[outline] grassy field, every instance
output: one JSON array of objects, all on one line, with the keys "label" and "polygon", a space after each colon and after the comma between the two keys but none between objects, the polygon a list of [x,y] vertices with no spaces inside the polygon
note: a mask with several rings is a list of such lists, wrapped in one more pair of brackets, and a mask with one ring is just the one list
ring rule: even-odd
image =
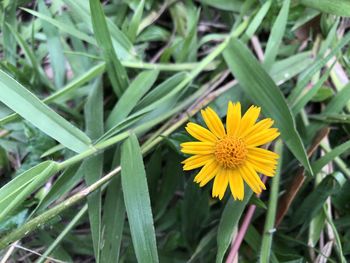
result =
[{"label": "grassy field", "polygon": [[350,261],[350,171],[349,165],[350,145],[350,0],[108,0],[57,0],[53,1],[3,0],[0,7],[0,262],[146,262],[262,262],[317,263]]}]

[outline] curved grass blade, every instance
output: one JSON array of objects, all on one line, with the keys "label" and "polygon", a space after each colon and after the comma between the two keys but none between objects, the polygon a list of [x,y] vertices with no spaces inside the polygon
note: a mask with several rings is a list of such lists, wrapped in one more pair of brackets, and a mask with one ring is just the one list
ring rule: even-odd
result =
[{"label": "curved grass blade", "polygon": [[55,112],[41,101],[33,94],[12,78],[4,72],[0,70],[0,101],[2,102],[49,136],[55,139],[66,147],[78,153],[84,151],[89,148],[91,141],[89,137],[84,133]]},{"label": "curved grass blade", "polygon": [[[10,200],[6,199],[10,202],[6,202],[1,203],[0,218],[0,223],[9,215],[20,205],[21,205],[24,200],[39,187],[50,177],[57,171],[58,165],[56,162],[48,161],[45,166],[39,168],[44,168],[40,173],[35,176],[34,180],[33,180],[26,185],[21,191],[17,191],[17,194]],[[32,174],[33,170],[31,168],[30,173]],[[4,207],[5,203],[7,205]]]},{"label": "curved grass blade", "polygon": [[249,49],[238,40],[233,37],[223,54],[226,62],[228,65],[231,71],[239,81],[246,93],[250,96],[254,103],[262,107],[262,111],[268,116],[274,119],[284,141],[295,156],[302,164],[302,165],[312,173],[312,170],[304,147],[300,137],[296,129],[294,120],[290,110],[282,93],[271,78],[252,54]]},{"label": "curved grass blade", "polygon": [[122,169],[121,173],[122,185],[126,209],[130,227],[134,248],[138,262],[159,262],[158,257],[152,213],[148,189],[141,150],[137,138],[135,134],[131,134],[129,138],[123,143],[121,150],[121,165]]}]

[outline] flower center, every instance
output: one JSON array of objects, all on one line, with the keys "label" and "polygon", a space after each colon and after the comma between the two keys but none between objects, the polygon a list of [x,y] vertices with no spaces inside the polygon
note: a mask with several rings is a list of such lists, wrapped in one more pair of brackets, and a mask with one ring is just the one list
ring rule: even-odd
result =
[{"label": "flower center", "polygon": [[247,150],[245,142],[240,138],[230,137],[231,136],[226,136],[217,142],[214,153],[217,161],[223,166],[226,168],[234,168],[238,166],[244,162],[247,156],[248,150]]}]

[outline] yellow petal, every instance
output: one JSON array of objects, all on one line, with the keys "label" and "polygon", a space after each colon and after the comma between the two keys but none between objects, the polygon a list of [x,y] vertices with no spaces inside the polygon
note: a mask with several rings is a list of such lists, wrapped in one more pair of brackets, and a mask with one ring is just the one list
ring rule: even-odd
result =
[{"label": "yellow petal", "polygon": [[226,120],[226,124],[227,134],[231,136],[236,136],[239,128],[241,117],[241,104],[238,102],[234,104],[230,101],[228,107],[227,115]]},{"label": "yellow petal", "polygon": [[255,123],[260,114],[261,108],[253,105],[247,111],[242,118],[240,122],[240,127],[239,129],[238,134],[241,138],[241,134],[248,129],[250,129]]},{"label": "yellow petal", "polygon": [[188,158],[182,162],[184,165],[183,170],[192,170],[203,166],[208,162],[213,159],[213,155],[195,155]]},{"label": "yellow petal", "polygon": [[244,138],[249,136],[260,132],[271,127],[274,123],[274,122],[272,119],[268,118],[265,119],[264,119],[255,124],[248,129],[244,131],[239,135],[243,138]]},{"label": "yellow petal", "polygon": [[271,164],[267,164],[263,163],[248,159],[247,162],[249,165],[253,166],[254,170],[267,176],[272,177],[275,175],[276,171],[276,165]]},{"label": "yellow petal", "polygon": [[243,180],[238,170],[230,170],[229,177],[229,183],[232,195],[233,195],[234,199],[243,200],[244,196],[244,185]]},{"label": "yellow petal", "polygon": [[261,131],[263,132],[257,133],[245,139],[245,141],[248,147],[254,147],[266,144],[267,143],[272,141],[277,138],[280,134],[276,128],[271,128]]},{"label": "yellow petal", "polygon": [[207,107],[206,110],[202,110],[201,113],[206,124],[210,131],[219,138],[221,138],[225,136],[225,130],[223,125],[218,115],[209,107]]},{"label": "yellow petal", "polygon": [[222,199],[225,193],[226,189],[228,185],[228,170],[224,169],[220,169],[214,180],[214,182],[212,192],[212,196],[215,197],[219,197],[220,201]]},{"label": "yellow petal", "polygon": [[253,155],[257,156],[261,158],[268,159],[278,159],[279,157],[280,156],[276,153],[262,148],[253,147],[255,148],[249,148],[248,153],[248,155]]},{"label": "yellow petal", "polygon": [[239,167],[239,171],[241,175],[244,180],[255,193],[260,194],[263,188],[265,191],[266,187],[265,186],[256,172],[251,166],[247,165],[241,165],[243,166]]},{"label": "yellow petal", "polygon": [[185,128],[188,133],[195,138],[201,141],[206,141],[215,142],[217,141],[217,137],[212,133],[210,131],[199,125],[194,123],[188,123],[186,128]]},{"label": "yellow petal", "polygon": [[260,162],[264,164],[271,164],[275,165],[277,164],[277,160],[269,158],[261,157],[258,155],[253,154],[249,152],[249,149],[248,152],[247,156],[249,160],[254,160],[258,162]]},{"label": "yellow petal", "polygon": [[184,153],[189,154],[196,154],[203,155],[210,154],[214,152],[214,148],[215,144],[211,142],[187,142],[181,144],[182,149],[180,150]]},{"label": "yellow petal", "polygon": [[202,187],[206,184],[213,178],[214,178],[217,173],[218,169],[218,166],[215,160],[211,160],[206,164],[204,166],[194,179],[194,183],[195,182],[200,184],[200,187]]}]

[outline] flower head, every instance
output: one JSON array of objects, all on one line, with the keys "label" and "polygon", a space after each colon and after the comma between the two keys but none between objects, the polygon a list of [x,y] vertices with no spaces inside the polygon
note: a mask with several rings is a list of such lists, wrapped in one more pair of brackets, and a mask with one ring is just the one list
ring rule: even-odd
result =
[{"label": "flower head", "polygon": [[201,113],[208,129],[191,122],[187,124],[186,129],[189,134],[199,141],[181,143],[182,153],[194,155],[183,161],[184,166],[183,170],[190,170],[202,167],[200,171],[193,180],[202,187],[214,178],[212,193],[212,197],[217,197],[221,200],[225,193],[227,187],[229,184],[234,199],[243,200],[244,196],[244,180],[255,193],[261,193],[262,189],[267,189],[257,173],[261,173],[267,176],[274,176],[277,164],[278,155],[271,151],[259,147],[273,140],[279,136],[278,128],[271,128],[274,122],[270,117],[257,122],[261,108],[252,105],[242,117],[240,102],[236,103],[229,102],[226,120],[226,129],[217,114],[209,107],[201,111]]}]

